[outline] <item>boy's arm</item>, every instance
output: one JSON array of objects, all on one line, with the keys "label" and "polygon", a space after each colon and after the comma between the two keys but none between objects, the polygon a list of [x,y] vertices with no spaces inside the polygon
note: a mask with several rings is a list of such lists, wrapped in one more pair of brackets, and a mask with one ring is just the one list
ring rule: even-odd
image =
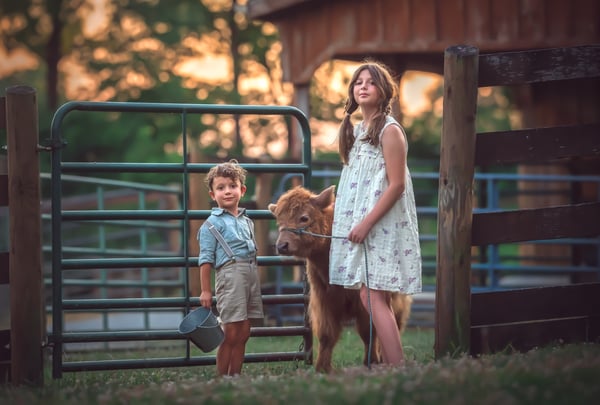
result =
[{"label": "boy's arm", "polygon": [[200,289],[201,287],[200,301],[201,305],[205,307],[210,308],[212,304],[211,273],[215,263],[215,254],[217,242],[212,233],[208,231],[209,222],[207,220],[199,230],[198,235],[200,246],[199,264],[200,266]]},{"label": "boy's arm", "polygon": [[246,217],[250,231],[251,237],[254,244],[255,250],[255,252],[258,256],[258,247],[255,235],[255,226],[254,222],[251,218],[247,217]]},{"label": "boy's arm", "polygon": [[203,307],[210,308],[212,305],[212,296],[211,279],[212,263],[203,263],[200,267],[200,280],[201,286],[200,303]]}]

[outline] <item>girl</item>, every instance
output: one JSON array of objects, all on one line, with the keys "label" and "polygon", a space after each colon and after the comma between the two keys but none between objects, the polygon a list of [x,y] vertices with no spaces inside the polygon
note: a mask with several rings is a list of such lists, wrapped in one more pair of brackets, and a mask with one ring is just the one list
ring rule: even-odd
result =
[{"label": "girl", "polygon": [[[391,111],[391,103],[397,93],[397,87],[386,67],[378,62],[366,62],[358,67],[349,83],[348,98],[345,108],[346,114],[339,129],[339,152],[343,166],[336,197],[332,235],[346,236],[346,239],[332,238],[330,254],[330,283],[360,290],[362,303],[370,313],[381,345],[383,362],[392,365],[403,365],[404,357],[400,336],[389,301],[389,292],[395,291],[408,294],[421,292],[421,259],[415,201],[410,174],[407,165],[407,139],[399,123],[389,115]],[[350,117],[360,107],[362,121],[353,127]]]}]

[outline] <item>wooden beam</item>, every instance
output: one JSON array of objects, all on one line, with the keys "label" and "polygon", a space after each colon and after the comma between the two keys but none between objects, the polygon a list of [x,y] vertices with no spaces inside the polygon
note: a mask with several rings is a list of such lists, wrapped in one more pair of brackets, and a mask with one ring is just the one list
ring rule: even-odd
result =
[{"label": "wooden beam", "polygon": [[[11,366],[10,361],[11,356],[10,349],[10,299],[9,278],[9,246],[7,240],[8,235],[4,234],[6,227],[2,226],[0,229],[2,239],[0,255],[0,385],[11,380],[10,373]],[[7,207],[8,203],[8,163],[6,157],[2,154],[0,157],[0,207]],[[5,98],[3,95],[0,99],[0,130],[6,129]],[[0,223],[4,224],[8,219],[8,211],[5,209],[2,215],[6,215]]]},{"label": "wooden beam", "polygon": [[[9,252],[0,252],[0,285],[7,284],[9,284]],[[0,311],[4,311],[4,309],[0,307]]]},{"label": "wooden beam", "polygon": [[438,215],[435,335],[435,353],[438,358],[448,354],[457,354],[469,351],[470,305],[470,295],[471,229],[475,142],[475,120],[477,100],[477,75],[478,49],[470,46],[458,46],[448,48],[445,53],[444,70],[444,113],[443,117],[440,159]]},{"label": "wooden beam", "polygon": [[6,129],[6,97],[1,95],[0,100],[0,129]]},{"label": "wooden beam", "polygon": [[513,85],[561,80],[565,80],[600,77],[600,45],[592,45],[588,46],[581,46],[524,51],[483,54],[479,57],[479,87],[505,85]]},{"label": "wooden beam", "polygon": [[[4,155],[0,155],[0,206],[8,206],[8,169],[6,157]],[[6,99],[3,95],[0,99],[0,130],[4,130],[6,127],[6,114],[5,109],[6,103]]]},{"label": "wooden beam", "polygon": [[471,295],[471,355],[496,352],[510,348],[523,351],[560,341],[564,343],[587,342],[595,342],[600,336],[600,283],[575,284],[576,285],[529,288],[516,290],[475,293]]},{"label": "wooden beam", "polygon": [[475,356],[481,354],[487,354],[511,349],[524,352],[535,348],[558,343],[571,343],[594,342],[598,335],[593,335],[589,332],[600,325],[600,317],[576,317],[572,318],[522,322],[517,324],[506,324],[479,326],[471,329],[471,342],[470,355]]},{"label": "wooden beam", "polygon": [[10,346],[10,330],[0,330],[0,385],[5,382],[9,382],[11,379],[10,373],[11,369],[10,364],[11,357]]},{"label": "wooden beam", "polygon": [[557,239],[575,237],[592,237],[600,235],[600,201],[575,205],[558,206],[534,209],[529,209],[473,214],[472,227],[472,245],[476,246],[537,240]]},{"label": "wooden beam", "polygon": [[11,336],[11,384],[16,385],[43,385],[43,362],[42,358],[43,324],[43,304],[42,299],[43,283],[41,257],[40,177],[38,147],[38,116],[36,92],[33,88],[26,86],[12,86],[7,89],[6,103],[9,187],[9,201],[16,202],[10,205],[10,261],[9,266],[10,278]]},{"label": "wooden beam", "polygon": [[304,3],[309,3],[315,0],[250,0],[248,2],[247,15],[249,19],[268,19],[277,20],[279,16],[291,13],[291,9]]},{"label": "wooden beam", "polygon": [[503,164],[548,162],[554,160],[575,157],[600,157],[600,124],[581,125],[541,128],[483,133],[478,133],[476,139],[476,146],[475,165],[480,166]]},{"label": "wooden beam", "polygon": [[514,290],[473,293],[471,297],[471,325],[476,326],[521,322],[535,320],[584,316],[600,316],[600,282],[560,286],[528,288]]}]

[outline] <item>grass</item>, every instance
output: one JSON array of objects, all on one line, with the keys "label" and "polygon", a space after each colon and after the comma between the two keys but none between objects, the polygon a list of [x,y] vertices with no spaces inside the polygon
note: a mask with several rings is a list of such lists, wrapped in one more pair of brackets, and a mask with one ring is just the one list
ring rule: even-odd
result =
[{"label": "grass", "polygon": [[[373,366],[371,370],[361,365],[362,346],[352,329],[346,330],[334,354],[335,372],[329,375],[316,374],[312,367],[300,362],[262,363],[245,364],[243,376],[232,379],[214,378],[214,366],[165,369],[123,370],[98,372],[66,373],[61,380],[53,380],[48,377],[44,388],[8,387],[0,388],[0,403],[33,404],[281,404],[301,403],[322,404],[336,403],[359,404],[545,404],[592,404],[600,397],[600,344],[563,345],[536,349],[524,354],[507,352],[488,356],[433,359],[433,330],[410,328],[403,337],[406,360],[406,367],[395,369]],[[253,338],[249,343],[248,352],[285,351],[299,344],[299,338]]]}]

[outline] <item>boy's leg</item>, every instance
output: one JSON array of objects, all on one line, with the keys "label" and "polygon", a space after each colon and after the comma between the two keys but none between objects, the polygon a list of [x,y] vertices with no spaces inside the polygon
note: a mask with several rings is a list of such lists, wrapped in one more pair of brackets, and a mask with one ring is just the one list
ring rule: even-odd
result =
[{"label": "boy's leg", "polygon": [[250,336],[250,323],[249,319],[244,321],[236,322],[231,325],[235,325],[236,335],[235,343],[232,348],[230,360],[229,375],[241,374],[242,365],[244,360],[246,344]]},{"label": "boy's leg", "polygon": [[224,334],[224,340],[219,347],[217,354],[217,367],[218,375],[233,375],[240,374],[245,354],[245,346],[250,334],[250,323],[248,319],[244,321],[234,322],[223,324]]},{"label": "boy's leg", "polygon": [[233,337],[234,333],[234,328],[232,323],[223,324],[224,338],[217,351],[216,362],[217,372],[219,376],[228,375],[231,361],[232,350],[234,345]]}]

